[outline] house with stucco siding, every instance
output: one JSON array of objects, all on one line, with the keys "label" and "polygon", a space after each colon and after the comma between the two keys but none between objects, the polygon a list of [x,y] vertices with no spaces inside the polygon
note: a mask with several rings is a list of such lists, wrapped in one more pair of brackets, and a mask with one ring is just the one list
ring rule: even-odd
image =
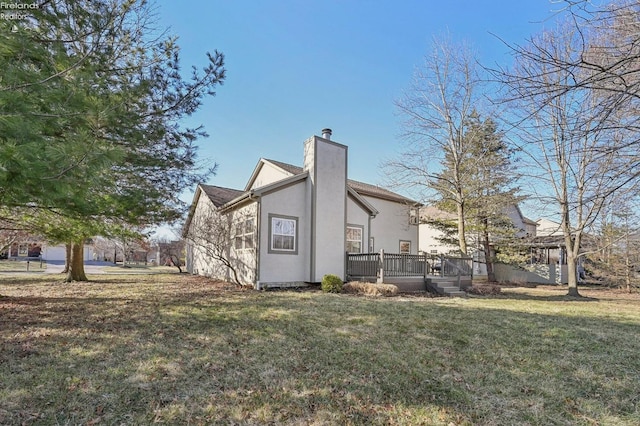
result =
[{"label": "house with stucco siding", "polygon": [[331,140],[331,129],[324,129],[321,136],[313,136],[304,142],[302,167],[263,158],[259,160],[244,189],[240,190],[202,184],[198,185],[183,232],[187,242],[187,269],[190,273],[237,281],[258,288],[299,285],[320,282],[325,274],[335,274],[345,280],[346,253],[364,253],[384,250],[388,252],[417,254],[419,248],[417,215],[419,203],[381,187],[348,179],[348,147]]}]

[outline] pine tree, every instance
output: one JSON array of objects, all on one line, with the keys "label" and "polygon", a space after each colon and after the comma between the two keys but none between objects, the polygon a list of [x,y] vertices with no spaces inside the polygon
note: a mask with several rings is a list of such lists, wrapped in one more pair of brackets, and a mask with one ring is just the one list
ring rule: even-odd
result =
[{"label": "pine tree", "polygon": [[437,206],[444,211],[459,214],[462,210],[464,221],[464,241],[457,240],[452,221],[440,221],[434,225],[444,233],[444,239],[448,242],[457,242],[463,254],[468,254],[462,249],[478,243],[484,253],[489,280],[494,280],[493,265],[494,258],[493,251],[494,241],[507,245],[515,235],[515,228],[506,214],[507,209],[518,203],[517,188],[513,186],[515,175],[511,165],[512,153],[503,140],[503,136],[498,130],[495,121],[490,118],[484,119],[474,110],[465,125],[465,131],[460,139],[459,150],[455,152],[447,151],[441,164],[442,170],[430,184],[437,193],[439,199]]},{"label": "pine tree", "polygon": [[[215,94],[213,89],[225,79],[224,56],[218,52],[207,54],[207,65],[200,70],[193,67],[190,80],[183,78],[180,69],[179,47],[175,39],[161,36],[154,30],[150,3],[144,0],[56,0],[42,5],[16,34],[8,30],[0,31],[0,205],[9,208],[28,208],[54,212],[72,223],[105,223],[121,221],[137,226],[151,225],[178,219],[186,207],[178,197],[182,190],[201,180],[214,170],[199,168],[195,140],[206,135],[202,128],[185,128],[180,124],[183,118],[192,114],[200,107],[205,96]],[[81,241],[76,228],[69,229],[69,240]]]}]

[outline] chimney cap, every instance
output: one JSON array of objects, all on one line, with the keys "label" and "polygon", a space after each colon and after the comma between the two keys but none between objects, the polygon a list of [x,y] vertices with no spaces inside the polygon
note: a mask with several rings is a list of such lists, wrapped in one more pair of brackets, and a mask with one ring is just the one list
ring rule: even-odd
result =
[{"label": "chimney cap", "polygon": [[329,128],[325,128],[323,129],[322,130],[322,137],[328,140],[330,140],[330,138],[332,134],[332,130]]}]

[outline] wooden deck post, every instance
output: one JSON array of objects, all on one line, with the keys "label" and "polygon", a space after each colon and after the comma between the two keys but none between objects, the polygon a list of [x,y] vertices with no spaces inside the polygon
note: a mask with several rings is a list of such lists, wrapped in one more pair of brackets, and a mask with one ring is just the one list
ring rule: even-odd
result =
[{"label": "wooden deck post", "polygon": [[384,283],[384,249],[380,249],[379,266],[379,271],[377,279],[377,283],[381,284]]}]

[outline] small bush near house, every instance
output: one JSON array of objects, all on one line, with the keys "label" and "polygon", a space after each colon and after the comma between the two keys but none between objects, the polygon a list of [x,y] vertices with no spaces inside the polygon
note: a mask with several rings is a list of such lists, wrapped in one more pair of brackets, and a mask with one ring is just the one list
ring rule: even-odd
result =
[{"label": "small bush near house", "polygon": [[477,295],[499,295],[501,292],[501,286],[494,284],[475,284],[465,290],[467,293]]},{"label": "small bush near house", "polygon": [[344,285],[343,290],[344,292],[354,294],[362,294],[374,296],[392,296],[397,294],[398,290],[397,286],[390,284],[379,284],[364,282],[357,281],[353,281],[348,283]]},{"label": "small bush near house", "polygon": [[328,293],[338,293],[342,292],[343,282],[341,278],[336,275],[330,274],[326,274],[328,275],[324,275],[321,284],[321,288],[323,292]]}]

